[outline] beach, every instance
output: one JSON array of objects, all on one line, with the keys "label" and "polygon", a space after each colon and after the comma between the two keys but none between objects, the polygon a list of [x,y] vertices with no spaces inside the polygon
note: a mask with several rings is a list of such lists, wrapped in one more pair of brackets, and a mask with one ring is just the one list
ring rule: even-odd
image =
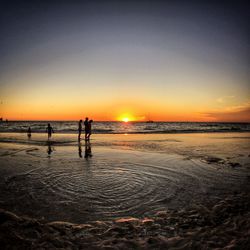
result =
[{"label": "beach", "polygon": [[[232,249],[241,246],[249,246],[249,205],[250,133],[221,133],[141,134],[103,134],[93,135],[89,144],[83,140],[78,143],[76,134],[54,134],[49,142],[45,134],[35,132],[29,140],[25,133],[0,133],[0,175],[1,240],[9,249],[16,247],[14,240],[24,249],[49,249],[59,247],[71,249],[161,249],[181,247],[177,249],[209,249],[214,247]],[[6,229],[10,229],[13,233],[7,236]]]},{"label": "beach", "polygon": [[4,250],[41,250],[45,249],[92,250],[234,250],[250,250],[250,110],[249,67],[249,1],[140,1],[105,1],[93,0],[33,1],[1,1],[0,91],[0,248]]}]

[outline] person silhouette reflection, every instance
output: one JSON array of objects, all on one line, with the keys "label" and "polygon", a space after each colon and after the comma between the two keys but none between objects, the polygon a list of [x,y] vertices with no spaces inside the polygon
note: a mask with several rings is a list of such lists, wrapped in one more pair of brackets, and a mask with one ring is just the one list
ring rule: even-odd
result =
[{"label": "person silhouette reflection", "polygon": [[87,159],[92,157],[91,145],[89,141],[85,141],[85,154],[84,158]]},{"label": "person silhouette reflection", "polygon": [[47,145],[48,145],[47,154],[48,152],[48,157],[51,157],[52,152],[54,151],[52,147],[51,148],[51,144],[49,141]]},{"label": "person silhouette reflection", "polygon": [[79,157],[82,158],[82,146],[80,142],[78,144],[78,149]]}]

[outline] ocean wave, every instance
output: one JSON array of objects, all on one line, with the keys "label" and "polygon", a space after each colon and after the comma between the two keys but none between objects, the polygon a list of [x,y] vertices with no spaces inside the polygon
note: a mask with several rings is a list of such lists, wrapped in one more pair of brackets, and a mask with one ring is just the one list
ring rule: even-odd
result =
[{"label": "ocean wave", "polygon": [[[195,133],[218,132],[250,132],[250,123],[198,123],[182,122],[184,123],[176,122],[177,123],[169,122],[156,122],[149,124],[143,122],[123,123],[119,122],[93,122],[93,133],[100,134],[146,134],[150,133],[154,134],[161,133]],[[0,132],[9,132],[26,133],[30,126],[32,133],[46,133],[47,122],[16,122],[0,122]],[[76,134],[78,133],[78,127],[77,122],[50,122],[55,132],[55,133]]]},{"label": "ocean wave", "polygon": [[[95,130],[91,133],[93,134],[172,134],[199,133],[214,133],[233,132],[250,132],[250,130],[234,129],[217,129],[212,130],[162,130],[142,131],[124,131],[104,130]],[[62,130],[60,131],[55,131],[56,134],[77,134],[78,132],[79,131],[71,130]],[[4,130],[0,130],[0,133],[26,133],[26,131],[20,130],[10,130],[8,131]],[[47,132],[41,131],[31,131],[34,133],[40,134],[44,134]]]}]

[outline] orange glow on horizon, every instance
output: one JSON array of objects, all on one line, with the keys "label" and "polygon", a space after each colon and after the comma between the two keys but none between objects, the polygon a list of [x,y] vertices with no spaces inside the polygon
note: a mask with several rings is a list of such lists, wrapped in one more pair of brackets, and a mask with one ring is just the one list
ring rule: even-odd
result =
[{"label": "orange glow on horizon", "polygon": [[97,103],[90,106],[74,102],[70,103],[65,103],[53,106],[44,106],[39,103],[35,103],[32,105],[29,103],[21,104],[16,102],[11,105],[3,104],[0,115],[3,119],[14,120],[28,120],[67,121],[75,121],[89,117],[95,121],[107,121],[134,122],[145,122],[149,120],[155,121],[178,122],[234,122],[249,122],[250,117],[249,112],[249,103],[242,104],[241,106],[232,106],[229,110],[228,108],[216,109],[211,109],[208,107],[201,108],[199,107],[170,105],[155,102],[150,106],[146,103],[134,101],[130,103],[125,103],[115,102],[111,104],[107,103],[102,106]]},{"label": "orange glow on horizon", "polygon": [[90,112],[82,113],[71,115],[72,114],[52,113],[47,113],[43,113],[31,114],[28,115],[24,114],[19,115],[14,113],[7,115],[4,113],[0,116],[3,120],[7,119],[10,121],[21,120],[25,121],[26,120],[43,121],[41,120],[48,121],[77,121],[80,119],[84,119],[85,117],[89,117],[95,121],[117,121],[126,123],[133,122],[145,122],[149,120],[155,121],[155,122],[159,121],[166,122],[250,122],[250,118],[249,113],[243,114],[240,113],[236,115],[235,113],[221,113],[223,114],[217,113],[200,113],[192,112],[183,114],[179,113],[178,114],[168,113],[164,114],[156,113],[150,116],[150,119],[144,118],[136,118],[132,116],[115,116],[111,114],[106,115],[105,113],[98,113]]}]

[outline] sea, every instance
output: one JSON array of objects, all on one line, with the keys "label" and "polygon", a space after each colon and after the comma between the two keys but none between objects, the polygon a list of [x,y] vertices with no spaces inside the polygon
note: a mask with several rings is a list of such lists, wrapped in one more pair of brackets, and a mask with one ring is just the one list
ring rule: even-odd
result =
[{"label": "sea", "polygon": [[[95,121],[92,126],[92,132],[98,134],[143,134],[166,133],[190,133],[223,132],[250,132],[250,123],[239,123],[205,122],[134,122],[100,121]],[[0,124],[0,132],[7,132],[26,133],[28,128],[30,127],[33,133],[45,133],[46,131],[47,124],[50,123],[56,133],[60,133],[71,134],[78,133],[78,121],[7,121],[9,122],[2,121]]]}]

